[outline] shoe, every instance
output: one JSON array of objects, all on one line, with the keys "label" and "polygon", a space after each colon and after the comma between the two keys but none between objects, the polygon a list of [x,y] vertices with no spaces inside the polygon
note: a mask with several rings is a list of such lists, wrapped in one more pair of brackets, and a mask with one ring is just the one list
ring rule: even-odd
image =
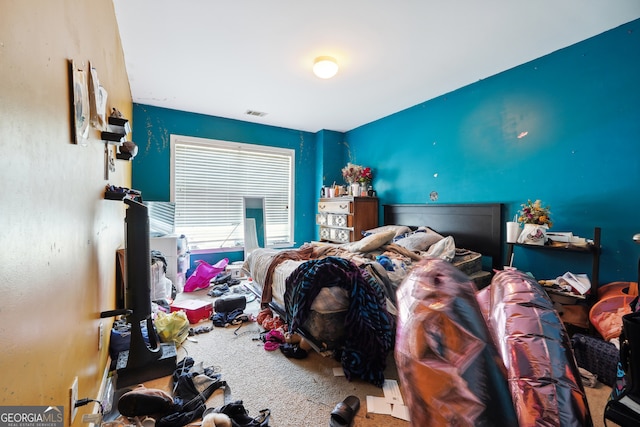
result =
[{"label": "shoe", "polygon": [[287,344],[283,344],[279,347],[281,351],[287,358],[302,359],[306,358],[308,356],[308,352],[297,345],[293,344],[285,343]]},{"label": "shoe", "polygon": [[162,390],[158,389],[147,388],[142,385],[140,385],[134,389],[125,393],[119,398],[117,406],[120,414],[128,417],[145,416],[161,416],[173,411],[175,407],[173,399],[169,394]]},{"label": "shoe", "polygon": [[268,423],[270,415],[270,410],[268,409],[264,409],[260,411],[260,415],[258,417],[254,418],[254,422],[257,423],[257,427],[268,427]]},{"label": "shoe", "polygon": [[206,409],[204,415],[205,416],[212,412],[225,414],[232,419],[234,427],[268,427],[268,423],[270,415],[270,410],[268,409],[261,410],[258,417],[253,418],[248,415],[248,411],[244,408],[242,400],[238,400],[224,405],[220,407]]},{"label": "shoe", "polygon": [[231,278],[233,279],[229,279],[227,283],[229,287],[232,287],[240,284],[241,282],[241,280]]},{"label": "shoe", "polygon": [[231,277],[231,273],[229,273],[221,272],[212,279],[211,282],[215,285],[223,284],[228,282]]},{"label": "shoe", "polygon": [[350,395],[341,402],[337,404],[331,413],[329,427],[345,427],[351,425],[355,416],[360,408],[360,399],[356,396]]}]

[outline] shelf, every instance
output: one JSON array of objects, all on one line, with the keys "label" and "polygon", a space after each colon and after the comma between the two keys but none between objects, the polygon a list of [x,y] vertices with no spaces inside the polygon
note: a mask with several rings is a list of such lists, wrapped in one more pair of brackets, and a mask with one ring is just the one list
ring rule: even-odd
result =
[{"label": "shelf", "polygon": [[[595,226],[594,231],[593,243],[586,246],[575,246],[568,243],[564,244],[542,245],[535,245],[519,243],[511,243],[507,242],[508,260],[512,258],[515,247],[537,250],[538,251],[551,251],[557,253],[571,253],[588,255],[592,257],[592,273],[590,278],[591,288],[589,295],[579,296],[574,296],[577,301],[573,304],[562,304],[566,313],[562,313],[561,317],[564,322],[578,328],[585,329],[590,329],[588,318],[588,310],[591,306],[599,285],[599,266],[601,250],[601,229]],[[550,289],[544,288],[550,293],[561,294]]]},{"label": "shelf", "polygon": [[601,231],[600,227],[595,227],[594,230],[593,244],[584,247],[567,244],[541,245],[535,245],[519,243],[507,243],[507,260],[510,260],[513,254],[515,247],[530,249],[541,251],[551,251],[591,255],[593,257],[592,264],[592,274],[590,279],[591,283],[591,291],[592,295],[597,294],[597,288],[599,284],[599,264],[601,249]]},{"label": "shelf", "polygon": [[105,186],[104,200],[115,200],[122,201],[127,198],[135,200],[142,202],[142,198],[140,190],[130,189],[125,187],[121,187],[109,185]]},{"label": "shelf", "polygon": [[552,245],[536,245],[521,243],[511,243],[507,242],[507,245],[511,245],[521,247],[525,247],[529,249],[552,250],[569,252],[584,253],[592,253],[600,250],[601,249],[594,244],[590,244],[586,246],[578,246],[572,245],[568,243],[556,243]]}]

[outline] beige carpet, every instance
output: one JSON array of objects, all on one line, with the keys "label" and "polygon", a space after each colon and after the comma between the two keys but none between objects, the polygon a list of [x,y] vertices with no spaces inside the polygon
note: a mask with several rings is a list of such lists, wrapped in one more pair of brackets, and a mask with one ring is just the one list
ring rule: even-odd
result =
[{"label": "beige carpet", "polygon": [[[409,426],[410,423],[388,415],[367,413],[366,396],[383,396],[383,390],[360,380],[349,382],[343,377],[334,376],[333,370],[340,367],[340,363],[330,357],[324,357],[312,350],[306,359],[299,360],[286,358],[280,351],[265,351],[259,337],[261,329],[256,323],[245,323],[240,327],[214,328],[211,332],[197,335],[186,341],[178,350],[178,359],[188,355],[205,367],[212,366],[216,367],[230,386],[233,400],[242,400],[250,415],[257,416],[261,409],[268,408],[271,412],[270,427],[328,426],[330,413],[335,405],[349,395],[359,396],[361,403],[361,408],[354,422],[355,427],[382,426],[386,427]],[[588,388],[586,392],[595,427],[603,426],[602,412],[610,391],[609,387],[599,384],[597,388]],[[207,295],[207,289],[194,292],[180,294],[177,299],[195,299],[212,301],[216,300]],[[384,377],[398,380],[392,353]],[[146,384],[158,388],[169,388],[169,378],[162,378]],[[208,402],[208,406],[219,406],[224,401],[221,392],[216,392]],[[257,313],[260,307],[255,300],[247,305],[246,313]],[[203,322],[197,325],[210,325],[212,322]]]}]

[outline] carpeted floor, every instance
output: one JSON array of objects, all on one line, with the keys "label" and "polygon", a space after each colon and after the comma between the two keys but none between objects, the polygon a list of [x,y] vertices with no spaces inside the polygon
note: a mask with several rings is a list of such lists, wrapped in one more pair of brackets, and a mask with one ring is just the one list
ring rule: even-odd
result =
[{"label": "carpeted floor", "polygon": [[[334,368],[340,368],[340,362],[310,350],[308,357],[300,360],[287,358],[278,350],[270,352],[265,350],[259,336],[262,329],[254,322],[248,322],[239,327],[215,328],[210,332],[193,336],[178,349],[178,359],[188,355],[205,367],[214,366],[221,374],[230,387],[233,400],[241,400],[251,416],[257,416],[260,410],[267,408],[271,411],[270,427],[328,426],[330,413],[335,405],[349,395],[356,395],[361,400],[361,408],[356,417],[353,426],[358,427],[384,426],[388,427],[409,426],[410,423],[388,415],[367,413],[366,396],[383,396],[383,390],[360,380],[349,382],[344,377],[334,376]],[[586,392],[595,427],[603,426],[602,412],[610,391],[609,387],[599,384],[597,388],[587,388]],[[194,299],[214,301],[204,289],[196,292],[179,294],[177,300]],[[388,379],[398,379],[392,354],[390,354],[385,375]],[[150,387],[169,389],[171,384],[168,377],[145,383]],[[208,407],[223,405],[222,392],[216,392],[207,403]],[[257,313],[259,309],[258,301],[248,303],[245,313]],[[208,320],[197,325],[212,325]]]}]

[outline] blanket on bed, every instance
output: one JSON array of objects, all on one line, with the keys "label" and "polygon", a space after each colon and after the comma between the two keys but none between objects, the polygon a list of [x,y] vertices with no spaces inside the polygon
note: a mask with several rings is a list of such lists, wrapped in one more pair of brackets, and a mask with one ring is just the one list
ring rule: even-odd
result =
[{"label": "blanket on bed", "polygon": [[271,285],[274,272],[278,265],[286,260],[309,260],[313,255],[313,247],[304,246],[299,249],[285,250],[277,253],[273,258],[267,269],[261,295],[261,302],[262,306],[266,306],[272,299],[272,289]]},{"label": "blanket on bed", "polygon": [[330,256],[322,259],[310,260],[300,265],[287,279],[287,291],[285,295],[285,303],[290,330],[294,330],[304,324],[314,299],[323,287],[339,286],[349,292],[349,305],[345,322],[345,343],[340,356],[340,360],[347,380],[357,377],[381,387],[384,381],[384,372],[387,356],[393,345],[393,329],[392,320],[386,309],[385,295],[377,281],[350,261],[342,258]]}]

